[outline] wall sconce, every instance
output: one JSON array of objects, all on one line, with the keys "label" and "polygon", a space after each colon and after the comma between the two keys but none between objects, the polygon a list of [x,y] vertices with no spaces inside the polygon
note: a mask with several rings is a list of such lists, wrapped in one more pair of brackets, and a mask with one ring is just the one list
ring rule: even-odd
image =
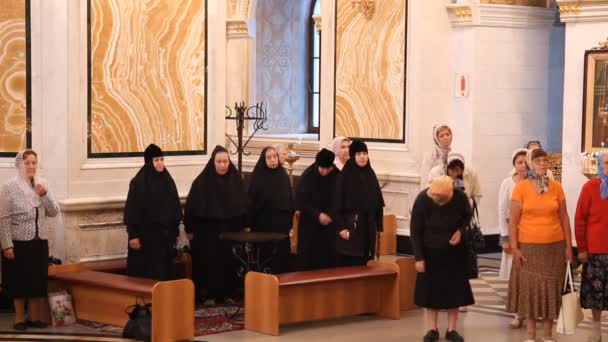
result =
[{"label": "wall sconce", "polygon": [[375,9],[375,0],[351,0],[352,7],[354,8],[358,6],[359,7],[359,11],[365,15],[367,19],[371,19],[374,13]]}]

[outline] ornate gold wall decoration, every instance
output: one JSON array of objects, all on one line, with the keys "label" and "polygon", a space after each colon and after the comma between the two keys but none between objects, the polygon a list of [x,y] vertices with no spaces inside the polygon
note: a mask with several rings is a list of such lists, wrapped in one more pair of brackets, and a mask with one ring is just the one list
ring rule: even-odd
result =
[{"label": "ornate gold wall decoration", "polygon": [[31,145],[30,115],[29,76],[28,64],[29,54],[29,45],[27,32],[29,24],[29,15],[26,10],[26,4],[30,5],[28,0],[7,0],[0,2],[0,155],[5,156],[13,155]]},{"label": "ornate gold wall decoration", "polygon": [[350,0],[337,0],[336,5],[335,104],[335,135],[363,138],[368,140],[398,142],[404,141],[405,101],[406,21],[407,0],[384,0],[377,2],[374,16],[369,20],[362,17],[357,10],[353,8]]},{"label": "ornate gold wall decoration", "polygon": [[322,31],[322,17],[319,15],[313,15],[313,17],[312,17],[315,23],[316,30],[320,32]]},{"label": "ornate gold wall decoration", "polygon": [[510,5],[523,6],[538,7],[542,7],[546,8],[547,6],[547,1],[545,0],[481,0],[480,3],[483,4],[493,4]]},{"label": "ornate gold wall decoration", "polygon": [[159,0],[152,2],[140,0],[121,1],[111,0],[90,0],[90,68],[89,157],[124,156],[141,153],[149,143],[156,143],[168,152],[186,154],[201,153],[205,150],[206,132],[206,0]]},{"label": "ornate gold wall decoration", "polygon": [[598,42],[598,45],[595,46],[591,49],[594,50],[607,50],[608,48],[608,38],[604,41]]},{"label": "ornate gold wall decoration", "polygon": [[448,7],[447,10],[450,13],[452,13],[457,17],[461,18],[472,17],[472,11],[471,7],[465,6],[461,6],[459,7]]},{"label": "ornate gold wall decoration", "polygon": [[581,12],[582,4],[579,2],[573,2],[571,3],[559,4],[559,7],[560,15],[576,15],[580,13]]}]

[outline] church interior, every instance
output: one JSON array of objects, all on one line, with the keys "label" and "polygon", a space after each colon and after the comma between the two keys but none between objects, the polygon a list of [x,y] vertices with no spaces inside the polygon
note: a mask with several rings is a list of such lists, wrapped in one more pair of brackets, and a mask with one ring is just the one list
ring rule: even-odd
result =
[{"label": "church interior", "polygon": [[[140,309],[147,318],[148,341],[302,341],[306,340],[351,341],[598,341],[608,337],[608,323],[583,303],[583,317],[572,332],[561,331],[543,312],[536,323],[512,308],[512,282],[499,271],[513,241],[532,249],[523,237],[526,204],[519,227],[511,221],[518,185],[506,201],[506,219],[500,217],[503,179],[517,179],[517,155],[527,156],[522,181],[561,189],[558,211],[567,208],[567,214],[557,219],[576,293],[582,291],[583,263],[580,243],[578,218],[582,189],[595,179],[599,189],[608,183],[602,169],[602,154],[608,139],[608,0],[0,0],[0,186],[0,243],[2,247],[2,285],[0,293],[0,341],[133,341],[139,338],[124,335]],[[475,301],[425,306],[438,291],[432,257],[431,236],[415,231],[432,224],[416,216],[453,205],[462,192],[467,224],[481,229],[483,247],[469,247],[467,227],[454,227],[449,251],[475,249],[475,274],[462,285]],[[169,248],[145,234],[151,226],[162,226]],[[167,254],[170,272],[150,270],[149,262]],[[548,184],[532,165],[538,156],[547,162]],[[41,270],[28,261],[41,252],[50,261]],[[328,227],[329,234],[307,235],[312,226]],[[21,290],[17,278],[44,285]],[[437,255],[436,265],[451,269],[449,257]],[[433,311],[438,319],[438,337],[431,336]],[[327,258],[319,254],[324,240],[331,242]],[[449,191],[441,187],[442,177],[453,177]],[[449,173],[455,160],[459,176]],[[559,291],[563,292],[563,273],[559,273]],[[462,286],[445,283],[448,292]],[[543,330],[548,318],[553,334]],[[363,245],[364,255],[351,252]],[[43,294],[18,296],[19,291]],[[441,205],[445,193],[451,205]],[[153,269],[168,262],[154,261]],[[441,132],[449,134],[447,146]]]}]

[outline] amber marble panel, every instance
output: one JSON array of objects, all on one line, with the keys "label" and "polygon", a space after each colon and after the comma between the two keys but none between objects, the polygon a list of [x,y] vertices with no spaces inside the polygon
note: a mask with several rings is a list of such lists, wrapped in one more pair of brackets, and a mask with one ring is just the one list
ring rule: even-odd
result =
[{"label": "amber marble panel", "polygon": [[350,0],[336,0],[336,23],[335,98],[335,135],[364,138],[369,140],[404,141],[404,111],[405,99],[404,94],[405,78],[406,34],[406,18],[407,0],[388,0],[376,1],[375,10],[371,18],[366,17]]},{"label": "amber marble panel", "polygon": [[28,147],[29,105],[28,101],[27,62],[29,52],[27,45],[27,33],[26,28],[28,24],[26,4],[26,0],[0,0],[0,154],[13,154]]},{"label": "amber marble panel", "polygon": [[142,152],[149,143],[156,143],[168,152],[200,152],[205,149],[206,91],[206,0],[90,0],[89,8],[90,14],[90,104],[89,127],[90,135],[89,156],[127,155]]}]

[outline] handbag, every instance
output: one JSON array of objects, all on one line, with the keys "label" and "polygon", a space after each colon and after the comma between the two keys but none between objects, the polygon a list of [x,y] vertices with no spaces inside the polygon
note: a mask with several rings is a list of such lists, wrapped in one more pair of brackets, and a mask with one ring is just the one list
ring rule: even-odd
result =
[{"label": "handbag", "polygon": [[478,252],[484,249],[486,245],[484,236],[482,232],[480,227],[478,209],[476,201],[473,198],[473,214],[469,224],[465,231],[466,237],[467,242],[471,248]]},{"label": "handbag", "polygon": [[151,304],[137,303],[136,304],[127,308],[129,319],[124,328],[122,336],[124,338],[128,338],[147,342],[151,341],[152,321]]},{"label": "handbag", "polygon": [[568,261],[563,292],[567,291],[568,283],[570,286],[570,292],[562,295],[562,304],[560,310],[556,327],[556,331],[561,334],[565,334],[569,335],[574,334],[577,326],[583,319],[584,317],[579,298],[579,293],[574,288],[570,261],[569,263]]}]

